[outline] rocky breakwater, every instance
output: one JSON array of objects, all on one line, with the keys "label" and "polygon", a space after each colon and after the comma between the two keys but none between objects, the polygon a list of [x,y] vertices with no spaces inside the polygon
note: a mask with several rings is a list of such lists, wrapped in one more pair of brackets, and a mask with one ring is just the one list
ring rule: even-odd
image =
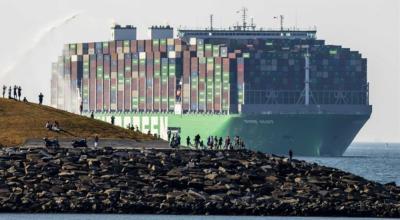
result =
[{"label": "rocky breakwater", "polygon": [[400,189],[393,185],[384,185],[335,169],[295,160],[291,163],[285,158],[248,151],[132,150],[115,150],[107,148],[104,149],[60,149],[56,150],[40,149],[21,150],[15,149],[0,149],[0,212],[75,212],[194,214],[255,215],[371,216],[400,217]]}]

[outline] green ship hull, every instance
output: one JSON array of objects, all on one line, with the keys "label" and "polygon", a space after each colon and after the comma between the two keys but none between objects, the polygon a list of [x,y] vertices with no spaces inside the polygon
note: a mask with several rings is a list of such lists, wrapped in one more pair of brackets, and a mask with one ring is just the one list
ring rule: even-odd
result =
[{"label": "green ship hull", "polygon": [[164,113],[133,113],[129,112],[115,113],[98,113],[94,116],[100,120],[111,122],[111,116],[115,116],[115,124],[119,126],[126,127],[129,125],[137,126],[143,133],[159,134],[162,139],[167,139],[167,133],[168,129],[174,132],[179,132],[182,139],[182,143],[186,145],[186,137],[189,136],[193,142],[194,135],[199,134],[205,143],[208,136],[216,136],[225,138],[227,136],[233,137],[237,135],[241,137],[245,142],[247,147],[251,149],[267,153],[280,154],[286,154],[291,148],[296,155],[313,156],[341,156],[370,116],[370,110],[365,112],[360,112],[352,114],[340,112],[330,114],[326,112],[323,114],[311,111],[298,113],[289,112],[282,114],[267,113],[231,114],[204,114],[188,113],[184,114]]}]

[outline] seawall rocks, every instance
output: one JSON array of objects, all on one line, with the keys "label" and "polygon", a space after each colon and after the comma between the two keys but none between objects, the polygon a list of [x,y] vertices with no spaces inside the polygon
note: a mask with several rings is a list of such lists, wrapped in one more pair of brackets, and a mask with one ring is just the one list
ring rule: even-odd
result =
[{"label": "seawall rocks", "polygon": [[65,212],[124,213],[201,214],[245,215],[287,215],[310,216],[357,216],[400,217],[400,188],[392,184],[384,185],[335,169],[295,160],[291,163],[285,158],[248,151],[203,151],[181,150],[118,150],[110,148],[94,149],[36,149],[21,150],[14,148],[0,149],[0,212]]}]

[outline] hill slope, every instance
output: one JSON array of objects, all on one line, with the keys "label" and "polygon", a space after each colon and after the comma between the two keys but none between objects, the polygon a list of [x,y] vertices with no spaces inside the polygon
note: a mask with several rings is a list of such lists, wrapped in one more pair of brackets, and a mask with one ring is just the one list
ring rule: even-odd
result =
[{"label": "hill slope", "polygon": [[[137,132],[132,131],[115,126],[109,124],[101,121],[88,118],[50,107],[31,103],[25,103],[13,100],[0,98],[0,145],[11,146],[18,145],[24,143],[27,139],[48,137],[51,138],[88,138],[93,137],[97,134],[101,138],[131,139],[140,140],[149,140],[154,139],[147,135]],[[53,122],[57,120],[64,131],[59,133],[47,130],[45,127],[47,121]]]}]

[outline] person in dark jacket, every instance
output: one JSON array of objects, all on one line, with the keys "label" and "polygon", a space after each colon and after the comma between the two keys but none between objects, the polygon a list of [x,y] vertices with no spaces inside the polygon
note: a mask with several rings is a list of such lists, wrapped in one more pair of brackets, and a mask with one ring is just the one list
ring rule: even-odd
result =
[{"label": "person in dark jacket", "polygon": [[187,146],[189,147],[191,145],[190,138],[191,137],[187,136],[186,141]]},{"label": "person in dark jacket", "polygon": [[94,139],[94,147],[97,147],[98,146],[99,138],[97,134]]},{"label": "person in dark jacket", "polygon": [[292,161],[293,156],[293,152],[290,148],[289,151],[289,163],[293,162]]},{"label": "person in dark jacket", "polygon": [[41,92],[38,97],[39,97],[39,104],[42,105],[44,96]]},{"label": "person in dark jacket", "polygon": [[8,86],[3,85],[3,91],[2,95],[3,93],[3,98],[4,98],[6,93],[7,87]]},{"label": "person in dark jacket", "polygon": [[17,90],[18,90],[18,99],[20,102],[20,100],[22,93],[22,89],[20,85]]},{"label": "person in dark jacket", "polygon": [[167,133],[168,138],[168,142],[170,142],[171,138],[171,130],[168,130]]},{"label": "person in dark jacket", "polygon": [[14,99],[17,99],[17,87],[15,84],[13,90],[13,95]]},{"label": "person in dark jacket", "polygon": [[115,117],[113,116],[111,116],[111,124],[114,125],[115,123]]}]

